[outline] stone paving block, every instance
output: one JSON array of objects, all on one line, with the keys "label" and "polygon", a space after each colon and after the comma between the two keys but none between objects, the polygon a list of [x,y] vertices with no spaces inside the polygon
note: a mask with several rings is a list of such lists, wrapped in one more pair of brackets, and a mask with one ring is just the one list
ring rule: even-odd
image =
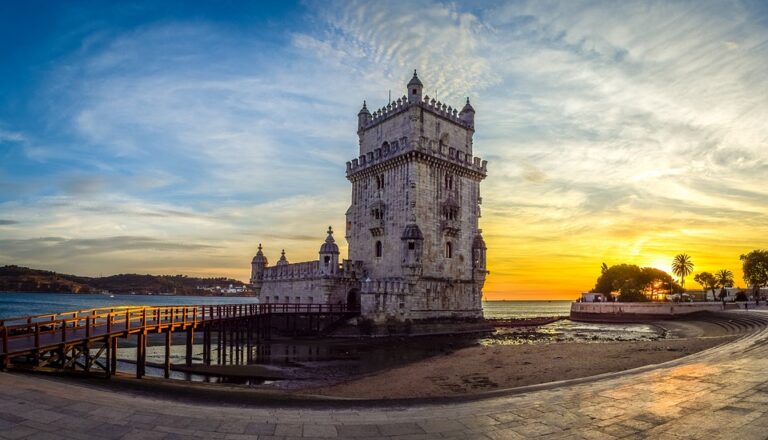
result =
[{"label": "stone paving block", "polygon": [[300,437],[302,434],[302,425],[298,424],[284,424],[280,423],[275,425],[275,429],[274,436],[291,436]]},{"label": "stone paving block", "polygon": [[337,425],[336,427],[339,437],[345,438],[350,437],[355,437],[368,438],[377,436],[382,435],[377,425],[367,424],[369,425]]},{"label": "stone paving block", "polygon": [[537,422],[532,423],[523,424],[513,428],[512,429],[517,432],[528,438],[539,436],[556,432],[561,431],[559,428]]},{"label": "stone paving block", "polygon": [[620,423],[615,423],[617,424],[610,425],[600,428],[601,431],[616,437],[626,437],[638,433],[640,430],[631,427]]},{"label": "stone paving block", "polygon": [[392,424],[377,424],[377,426],[382,435],[387,436],[397,436],[417,434],[425,434],[425,432],[418,424],[414,423],[394,423]]},{"label": "stone paving block", "polygon": [[166,433],[155,431],[146,430],[140,429],[133,429],[121,437],[120,436],[120,440],[160,440],[166,438]]},{"label": "stone paving block", "polygon": [[454,420],[430,420],[426,421],[421,421],[417,423],[426,433],[438,433],[454,431],[463,431],[466,427],[461,423]]},{"label": "stone paving block", "polygon": [[304,424],[302,431],[302,437],[329,438],[336,437],[338,436],[336,427],[333,425],[326,425],[308,424]]},{"label": "stone paving block", "polygon": [[18,425],[14,426],[14,427],[0,431],[0,438],[11,440],[15,440],[25,438],[34,438],[34,434],[39,433],[40,431],[30,427]]},{"label": "stone paving block", "polygon": [[275,431],[276,425],[271,423],[249,422],[245,428],[245,434],[254,435],[274,435]]},{"label": "stone paving block", "polygon": [[484,433],[484,435],[493,440],[523,440],[527,438],[525,436],[511,429],[502,429]]},{"label": "stone paving block", "polygon": [[118,425],[111,423],[103,423],[89,429],[88,434],[105,439],[118,439],[120,438],[132,430],[132,428],[126,426]]},{"label": "stone paving block", "polygon": [[246,428],[250,422],[246,420],[230,420],[219,424],[218,428],[212,430],[221,433],[244,434]]},{"label": "stone paving block", "polygon": [[226,440],[259,440],[261,437],[257,435],[247,434],[226,434],[224,438]]}]

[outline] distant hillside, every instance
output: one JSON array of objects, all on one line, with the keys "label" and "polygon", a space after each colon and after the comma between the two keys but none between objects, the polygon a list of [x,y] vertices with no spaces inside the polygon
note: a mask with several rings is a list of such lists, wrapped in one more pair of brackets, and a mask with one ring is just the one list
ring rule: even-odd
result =
[{"label": "distant hillside", "polygon": [[217,278],[203,278],[189,277],[185,275],[152,275],[124,274],[101,277],[84,277],[11,265],[0,267],[0,291],[48,292],[97,293],[104,291],[115,293],[128,293],[133,292],[137,294],[156,293],[170,293],[180,295],[217,295],[216,288],[227,288],[231,285],[238,288],[244,288],[246,284],[237,280],[223,277]]}]

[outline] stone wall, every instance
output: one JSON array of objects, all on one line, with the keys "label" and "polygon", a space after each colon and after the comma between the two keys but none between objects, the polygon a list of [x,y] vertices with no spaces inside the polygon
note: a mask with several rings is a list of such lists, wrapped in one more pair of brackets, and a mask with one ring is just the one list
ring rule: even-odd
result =
[{"label": "stone wall", "polygon": [[720,311],[724,309],[722,302],[704,302],[682,303],[665,302],[661,303],[655,302],[633,303],[611,302],[573,302],[571,306],[571,319],[584,321],[629,322],[645,321],[659,319],[668,319],[695,313]]}]

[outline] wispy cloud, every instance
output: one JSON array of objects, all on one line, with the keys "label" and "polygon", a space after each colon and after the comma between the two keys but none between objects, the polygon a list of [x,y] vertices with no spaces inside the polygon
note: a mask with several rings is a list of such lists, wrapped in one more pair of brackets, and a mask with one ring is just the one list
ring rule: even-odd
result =
[{"label": "wispy cloud", "polygon": [[[469,95],[477,112],[474,151],[489,160],[489,177],[483,184],[482,226],[487,234],[492,274],[486,289],[491,296],[564,294],[590,287],[599,263],[631,259],[644,265],[682,250],[697,255],[698,267],[738,269],[738,253],[768,244],[768,191],[763,181],[768,169],[768,82],[768,14],[763,4],[746,2],[517,2],[487,4],[416,1],[307,3],[301,22],[275,39],[259,38],[216,21],[156,21],[127,30],[94,32],[51,71],[30,104],[46,123],[35,130],[0,121],[0,178],[1,240],[14,240],[0,255],[4,262],[24,261],[47,266],[78,245],[88,250],[78,262],[66,263],[74,270],[92,263],[102,271],[118,270],[211,272],[246,277],[249,257],[260,240],[273,252],[286,246],[292,261],[315,257],[327,223],[340,229],[349,200],[349,186],[343,176],[343,162],[356,155],[355,115],[363,98],[372,109],[385,104],[388,92],[400,96],[413,68],[417,68],[428,93],[457,107]],[[89,258],[113,237],[133,237],[107,262]],[[564,275],[552,281],[550,267],[560,265]],[[39,236],[62,237],[56,244],[39,241]],[[200,245],[193,248],[175,248],[173,243]],[[64,250],[46,254],[44,246]]]}]

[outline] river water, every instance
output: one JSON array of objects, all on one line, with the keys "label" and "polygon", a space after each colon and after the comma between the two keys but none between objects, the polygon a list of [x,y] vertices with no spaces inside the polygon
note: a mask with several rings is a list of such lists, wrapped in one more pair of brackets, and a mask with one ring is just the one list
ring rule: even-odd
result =
[{"label": "river water", "polygon": [[[654,325],[634,324],[630,325],[581,323],[564,319],[540,327],[509,329],[501,329],[494,335],[460,335],[436,337],[402,338],[394,340],[276,339],[262,346],[255,363],[294,376],[297,380],[266,381],[262,378],[243,375],[241,366],[238,375],[214,377],[175,372],[172,377],[180,379],[230,382],[258,385],[268,384],[282,388],[294,388],[304,386],[310,382],[324,383],[336,381],[355,375],[368,373],[416,361],[432,356],[449,353],[465,346],[480,345],[567,342],[595,342],[657,339],[665,335]],[[0,319],[5,318],[125,305],[175,305],[253,303],[256,298],[248,297],[172,296],[76,294],[0,292]],[[486,318],[524,318],[548,316],[568,316],[570,309],[570,301],[488,301],[483,303]],[[155,345],[151,336],[147,362],[162,364],[164,353],[160,335],[156,335]],[[183,364],[184,355],[183,336],[178,335],[171,352],[173,364]],[[135,358],[135,348],[131,347],[132,337],[120,346],[119,357],[128,360]],[[195,363],[202,363],[202,344],[196,344],[194,348]],[[131,372],[136,368],[129,362],[119,362],[118,369],[125,372]],[[162,369],[148,367],[147,374],[161,377]],[[214,341],[213,360],[217,358]]]}]

